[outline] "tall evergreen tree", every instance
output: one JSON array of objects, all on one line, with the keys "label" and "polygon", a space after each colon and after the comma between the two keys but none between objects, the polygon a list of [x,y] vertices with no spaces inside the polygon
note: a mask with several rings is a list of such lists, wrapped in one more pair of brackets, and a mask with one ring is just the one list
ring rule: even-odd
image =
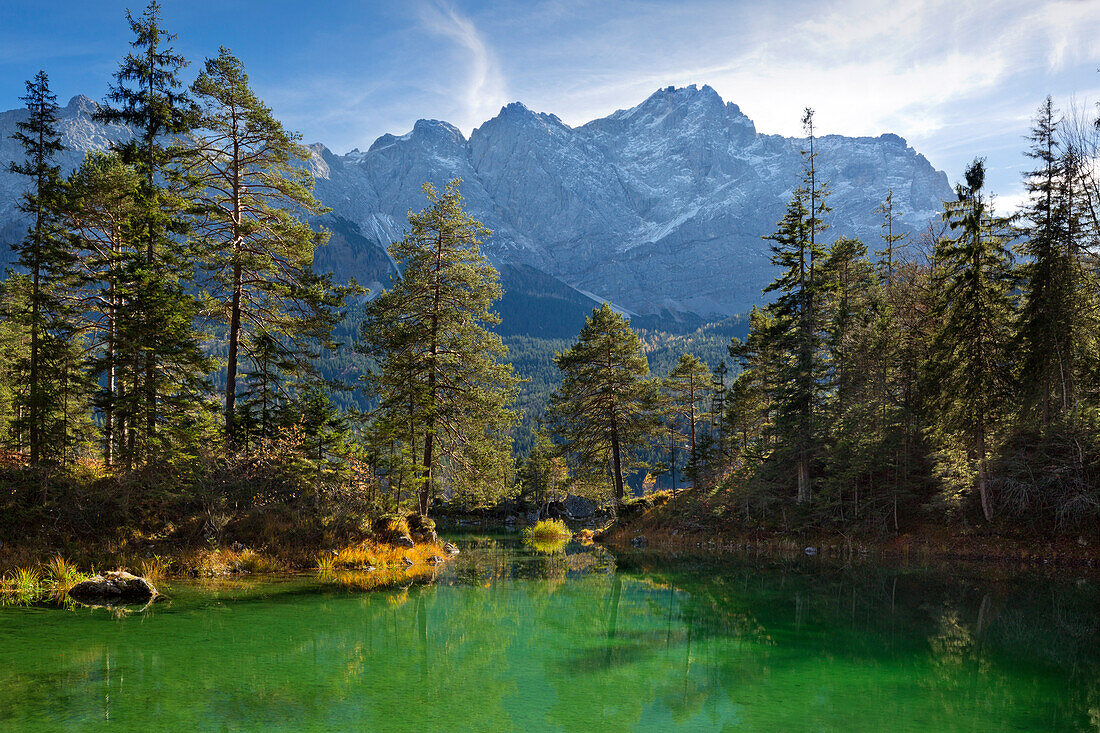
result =
[{"label": "tall evergreen tree", "polygon": [[123,162],[116,152],[91,151],[67,180],[66,225],[71,235],[80,261],[79,274],[81,281],[79,305],[91,355],[91,373],[100,384],[95,403],[102,413],[104,463],[111,467],[128,443],[127,437],[133,426],[116,417],[116,407],[126,399],[126,385],[120,370],[119,328],[122,311],[126,309],[130,283],[127,276],[127,264],[135,256],[133,228],[138,206],[140,178],[134,169]]},{"label": "tall evergreen tree", "polygon": [[615,505],[621,505],[625,494],[624,474],[638,462],[639,455],[657,435],[659,428],[657,383],[649,375],[648,364],[639,338],[626,319],[605,303],[593,311],[572,346],[555,356],[555,363],[561,372],[563,383],[552,396],[549,409],[552,431],[562,446],[568,465],[580,476],[602,484],[610,480]]},{"label": "tall evergreen tree", "polygon": [[1024,298],[1019,332],[1023,355],[1022,374],[1026,403],[1045,428],[1053,420],[1075,415],[1077,383],[1082,357],[1082,323],[1087,317],[1087,302],[1082,296],[1084,270],[1075,250],[1076,214],[1073,198],[1072,164],[1067,167],[1058,133],[1059,119],[1051,98],[1047,97],[1038,112],[1030,138],[1031,147],[1027,155],[1037,162],[1037,168],[1025,174],[1025,185],[1030,196],[1024,214],[1022,251],[1028,257],[1024,267]]},{"label": "tall evergreen tree", "polygon": [[209,59],[191,89],[200,107],[195,147],[186,164],[194,187],[191,194],[197,217],[195,231],[209,277],[208,284],[229,332],[224,403],[225,426],[232,441],[236,438],[235,412],[238,388],[239,352],[249,333],[258,332],[293,340],[327,341],[337,318],[334,308],[343,301],[338,292],[312,271],[313,251],[325,240],[325,233],[314,230],[298,217],[326,211],[313,196],[313,176],[296,162],[307,159],[310,153],[299,144],[300,135],[288,133],[251,89],[241,62],[223,47],[217,58]]},{"label": "tall evergreen tree", "polygon": [[479,251],[479,239],[490,232],[464,212],[459,180],[452,180],[440,195],[430,183],[424,185],[429,204],[422,212],[409,214],[410,232],[388,250],[401,270],[400,279],[371,302],[362,328],[361,347],[379,362],[374,381],[380,405],[377,416],[392,427],[402,426],[402,442],[410,446],[420,441],[418,504],[421,514],[427,514],[436,486],[445,481],[454,492],[467,492],[481,481],[499,485],[502,466],[511,460],[506,434],[514,422],[513,402],[517,383],[510,365],[501,361],[507,352],[500,338],[485,327],[500,320],[491,309],[501,295],[498,273]]},{"label": "tall evergreen tree", "polygon": [[704,426],[709,418],[707,405],[711,390],[711,375],[705,364],[694,355],[684,353],[664,381],[664,391],[667,397],[669,418],[673,431],[678,432],[689,451],[688,455],[687,474],[694,481],[698,481],[700,456],[699,449]]},{"label": "tall evergreen tree", "polygon": [[72,264],[74,259],[62,226],[63,190],[59,167],[54,157],[63,149],[57,129],[57,105],[45,72],[41,70],[26,86],[27,119],[19,122],[13,138],[23,146],[26,157],[22,163],[10,163],[11,172],[27,177],[29,184],[18,208],[31,222],[25,239],[13,246],[19,266],[26,270],[28,291],[24,302],[26,311],[16,316],[26,325],[29,336],[25,390],[18,393],[22,416],[18,422],[25,425],[30,462],[34,466],[45,460],[57,460],[66,443],[65,436],[57,433],[57,421],[66,397],[63,385],[58,382],[62,365],[68,365],[72,340],[71,314],[68,307],[68,291],[72,285]]},{"label": "tall evergreen tree", "polygon": [[96,114],[96,120],[129,125],[135,135],[115,148],[125,163],[133,167],[141,179],[130,234],[134,241],[123,264],[126,308],[118,314],[118,367],[126,371],[132,386],[114,410],[123,413],[129,427],[129,441],[125,453],[126,463],[152,459],[159,447],[158,424],[180,416],[193,406],[208,367],[196,334],[197,303],[182,283],[193,277],[195,263],[186,243],[187,224],[179,164],[187,152],[179,137],[190,130],[196,118],[194,105],[181,85],[178,74],[188,62],[170,46],[175,36],[162,29],[160,5],[152,0],[139,18],[126,14],[134,36],[133,51],[123,58],[105,104]]},{"label": "tall evergreen tree", "polygon": [[936,391],[936,432],[947,447],[958,441],[965,455],[961,478],[977,488],[983,514],[988,522],[994,518],[994,505],[990,489],[989,462],[993,441],[1009,403],[1013,368],[1009,346],[1014,314],[1010,293],[1013,286],[1011,259],[1004,234],[1007,222],[996,217],[984,192],[985,167],[983,159],[977,159],[966,169],[966,183],[958,185],[958,201],[948,203],[945,216],[956,236],[942,238],[936,247],[942,281],[938,317],[939,328],[933,339],[931,368]]},{"label": "tall evergreen tree", "polygon": [[740,364],[741,370],[729,391],[724,419],[726,432],[729,437],[734,458],[733,465],[734,469],[744,469],[749,464],[758,466],[774,439],[775,397],[782,360],[775,335],[774,317],[767,311],[754,307],[749,316],[749,332],[744,342],[734,338],[728,348],[728,355]]},{"label": "tall evergreen tree", "polygon": [[821,310],[824,286],[820,271],[826,253],[820,238],[827,227],[823,217],[830,210],[825,202],[828,195],[828,184],[818,180],[812,109],[807,108],[802,119],[808,146],[804,151],[804,184],[796,189],[775,233],[764,238],[772,241],[773,262],[782,272],[764,293],[779,292],[777,299],[768,307],[772,327],[767,337],[773,341],[780,358],[776,378],[775,402],[776,406],[775,428],[779,436],[780,460],[790,458],[796,467],[797,501],[804,504],[812,499],[812,464],[820,450],[821,410],[824,397],[823,322]]}]

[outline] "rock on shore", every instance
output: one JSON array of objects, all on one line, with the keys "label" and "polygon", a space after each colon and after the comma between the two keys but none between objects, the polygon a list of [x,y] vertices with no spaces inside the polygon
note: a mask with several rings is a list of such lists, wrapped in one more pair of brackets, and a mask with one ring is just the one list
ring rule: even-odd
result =
[{"label": "rock on shore", "polygon": [[69,596],[78,601],[108,601],[145,602],[157,596],[158,592],[154,585],[146,579],[124,571],[111,571],[87,579],[73,586],[69,591]]}]

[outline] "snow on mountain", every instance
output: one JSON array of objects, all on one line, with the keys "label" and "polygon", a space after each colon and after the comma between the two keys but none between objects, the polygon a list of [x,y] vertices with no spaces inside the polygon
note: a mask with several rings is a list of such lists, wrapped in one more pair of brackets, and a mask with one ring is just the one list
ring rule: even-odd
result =
[{"label": "snow on mountain", "polygon": [[[660,89],[640,104],[572,129],[554,115],[534,112],[514,101],[466,137],[450,123],[421,119],[406,135],[383,135],[366,150],[337,155],[316,143],[306,164],[317,180],[317,194],[342,224],[359,230],[334,239],[318,262],[330,264],[338,275],[378,281],[384,257],[339,250],[383,246],[403,235],[408,211],[423,208],[422,183],[430,181],[440,188],[450,178],[461,178],[469,212],[494,232],[482,246],[495,264],[531,266],[585,293],[640,314],[693,313],[712,318],[749,310],[773,275],[764,235],[772,232],[801,176],[805,140],[758,133],[752,121],[708,86]],[[942,200],[953,195],[946,176],[894,134],[873,137],[824,136],[818,139],[818,165],[832,189],[829,236],[858,236],[875,249],[880,233],[879,206],[891,188],[905,228],[916,232],[940,214]],[[124,128],[102,126],[89,120],[96,103],[77,96],[61,112],[66,167],[75,166],[84,150],[104,146],[128,133]],[[22,182],[6,171],[6,163],[20,152],[10,136],[22,111],[0,113],[0,239],[14,240],[20,231],[14,207]]]}]

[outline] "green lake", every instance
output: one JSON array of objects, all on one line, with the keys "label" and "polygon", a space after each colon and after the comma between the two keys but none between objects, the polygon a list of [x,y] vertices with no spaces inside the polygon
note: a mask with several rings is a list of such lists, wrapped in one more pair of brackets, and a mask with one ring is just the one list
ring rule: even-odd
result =
[{"label": "green lake", "polygon": [[163,582],[169,600],[130,613],[117,610],[0,607],[0,731],[304,731],[308,730],[419,731],[889,731],[1100,730],[1100,594],[1095,577],[1073,572],[1053,578],[969,569],[953,573],[868,567],[839,569],[816,557],[789,563],[765,563],[746,558],[708,563],[643,554],[616,556],[604,549],[569,545],[566,551],[544,555],[525,549],[512,538],[459,538],[462,554],[440,571],[436,583],[396,591],[351,592],[308,577]]}]

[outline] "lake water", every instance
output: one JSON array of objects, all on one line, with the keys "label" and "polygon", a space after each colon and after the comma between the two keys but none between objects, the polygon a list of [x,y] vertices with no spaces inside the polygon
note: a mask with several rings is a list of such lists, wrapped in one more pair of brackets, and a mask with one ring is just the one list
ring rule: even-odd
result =
[{"label": "lake water", "polygon": [[903,731],[1100,730],[1100,593],[1093,577],[982,577],[983,573],[833,569],[817,558],[775,567],[744,559],[705,564],[641,554],[615,557],[604,549],[575,546],[548,556],[524,549],[512,539],[464,538],[461,555],[441,571],[436,584],[389,592],[350,592],[311,578],[164,583],[171,600],[131,614],[103,609],[0,608],[0,730],[143,730],[580,731]]}]

